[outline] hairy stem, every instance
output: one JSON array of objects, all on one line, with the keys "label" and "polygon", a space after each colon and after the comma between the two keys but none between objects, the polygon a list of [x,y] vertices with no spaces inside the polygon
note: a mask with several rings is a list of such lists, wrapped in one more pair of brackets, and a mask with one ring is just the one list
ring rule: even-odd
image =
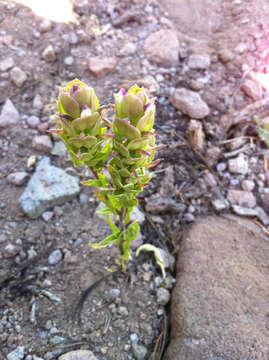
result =
[{"label": "hairy stem", "polygon": [[87,167],[91,170],[91,171],[96,179],[99,179],[98,173],[90,166]]},{"label": "hairy stem", "polygon": [[[120,230],[124,235],[125,225],[126,209],[127,208],[122,208],[119,213],[119,220]],[[124,240],[124,236],[123,234],[120,240],[120,246],[119,251],[120,249],[120,255],[123,255],[124,253],[124,246],[123,248]]]}]

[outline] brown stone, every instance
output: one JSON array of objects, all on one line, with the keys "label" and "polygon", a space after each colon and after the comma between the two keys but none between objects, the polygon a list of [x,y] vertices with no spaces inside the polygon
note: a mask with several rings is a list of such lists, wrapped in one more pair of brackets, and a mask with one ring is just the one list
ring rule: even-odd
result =
[{"label": "brown stone", "polygon": [[115,68],[117,61],[115,57],[102,58],[100,57],[91,57],[89,61],[89,69],[95,76],[99,78],[104,76]]},{"label": "brown stone", "polygon": [[183,238],[179,252],[177,268],[177,282],[172,295],[171,318],[172,324],[171,341],[164,357],[165,360],[203,360],[212,359],[225,360],[268,359],[269,349],[269,319],[268,315],[269,303],[269,244],[268,240],[256,224],[251,221],[230,215],[226,218],[218,217],[211,217],[200,219],[188,232]]},{"label": "brown stone", "polygon": [[161,30],[152,34],[146,39],[144,47],[145,52],[149,60],[159,65],[167,67],[174,66],[178,64],[179,47],[179,43],[176,32],[169,30]]},{"label": "brown stone", "polygon": [[242,89],[245,94],[251,98],[256,101],[262,98],[263,92],[261,85],[256,81],[252,79],[246,79],[243,84]]},{"label": "brown stone", "polygon": [[186,133],[187,138],[192,147],[197,148],[198,148],[201,150],[203,150],[205,145],[205,135],[203,129],[202,123],[199,121],[193,119],[188,123],[188,127]]}]

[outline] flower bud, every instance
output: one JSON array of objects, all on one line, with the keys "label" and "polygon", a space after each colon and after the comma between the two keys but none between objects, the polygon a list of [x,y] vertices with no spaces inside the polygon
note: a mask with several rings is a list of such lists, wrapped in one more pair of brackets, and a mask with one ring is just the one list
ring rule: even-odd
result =
[{"label": "flower bud", "polygon": [[80,108],[78,102],[64,90],[63,90],[60,95],[59,100],[65,112],[73,118],[75,118],[79,117],[80,113]]},{"label": "flower bud", "polygon": [[122,100],[122,111],[125,116],[131,119],[133,118],[137,118],[138,116],[142,114],[144,108],[144,104],[140,98],[131,93],[125,95]]},{"label": "flower bud", "polygon": [[95,125],[97,121],[100,117],[99,113],[95,112],[95,113],[89,116],[82,117],[75,119],[72,123],[72,125],[76,130],[81,131],[88,130],[92,129]]},{"label": "flower bud", "polygon": [[70,97],[71,95],[73,99],[77,101],[80,107],[80,109],[82,109],[84,105],[90,104],[91,92],[92,89],[87,87],[81,87],[77,84],[74,84],[71,89],[70,92]]},{"label": "flower bud", "polygon": [[141,136],[139,129],[138,129],[129,123],[128,119],[121,119],[117,117],[116,117],[114,122],[114,126],[115,126],[119,136],[128,138],[129,139],[133,139],[137,138]]},{"label": "flower bud", "polygon": [[146,110],[144,114],[139,120],[137,124],[137,128],[142,132],[150,131],[152,128],[154,123],[155,111],[155,105],[150,103],[149,103],[150,105],[147,104],[146,106],[147,106]]}]

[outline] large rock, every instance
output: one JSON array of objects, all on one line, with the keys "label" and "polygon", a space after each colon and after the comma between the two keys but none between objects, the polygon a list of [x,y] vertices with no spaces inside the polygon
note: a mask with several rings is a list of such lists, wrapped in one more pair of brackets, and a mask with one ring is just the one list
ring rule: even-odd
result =
[{"label": "large rock", "polygon": [[26,189],[23,193],[19,200],[20,205],[25,214],[32,218],[36,218],[42,214],[47,209],[53,206],[61,204],[74,198],[79,192],[79,180],[76,178],[67,174],[64,170],[58,168],[50,165],[50,160],[48,157],[44,157],[39,163],[34,174],[28,184]]},{"label": "large rock", "polygon": [[10,126],[15,125],[19,122],[20,116],[18,111],[13,104],[10,99],[6,99],[6,100],[2,109],[2,111],[0,117],[0,128],[5,128]]},{"label": "large rock", "polygon": [[172,294],[172,324],[171,341],[164,357],[165,360],[183,360],[206,359],[225,360],[268,359],[269,349],[269,321],[268,317],[269,301],[269,284],[268,280],[269,272],[269,242],[263,233],[252,221],[230,215],[227,219],[219,217],[211,217],[200,220],[194,225],[183,239],[179,253],[177,269],[177,282]]},{"label": "large rock", "polygon": [[208,105],[204,102],[199,94],[193,91],[188,90],[184,88],[180,88],[175,90],[170,99],[171,102],[174,106],[176,108],[182,112],[182,113],[186,114],[190,117],[196,119],[201,119],[209,115],[210,111]]},{"label": "large rock", "polygon": [[146,39],[144,47],[145,52],[149,60],[159,65],[167,67],[178,65],[179,43],[177,35],[174,31],[170,30],[161,30],[152,34]]}]

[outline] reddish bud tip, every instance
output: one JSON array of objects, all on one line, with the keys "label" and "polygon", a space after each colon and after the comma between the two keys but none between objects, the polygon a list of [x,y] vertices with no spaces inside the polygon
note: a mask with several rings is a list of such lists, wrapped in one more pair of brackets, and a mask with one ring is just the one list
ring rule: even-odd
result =
[{"label": "reddish bud tip", "polygon": [[122,95],[126,95],[126,92],[124,88],[121,88],[120,90],[122,94]]}]

